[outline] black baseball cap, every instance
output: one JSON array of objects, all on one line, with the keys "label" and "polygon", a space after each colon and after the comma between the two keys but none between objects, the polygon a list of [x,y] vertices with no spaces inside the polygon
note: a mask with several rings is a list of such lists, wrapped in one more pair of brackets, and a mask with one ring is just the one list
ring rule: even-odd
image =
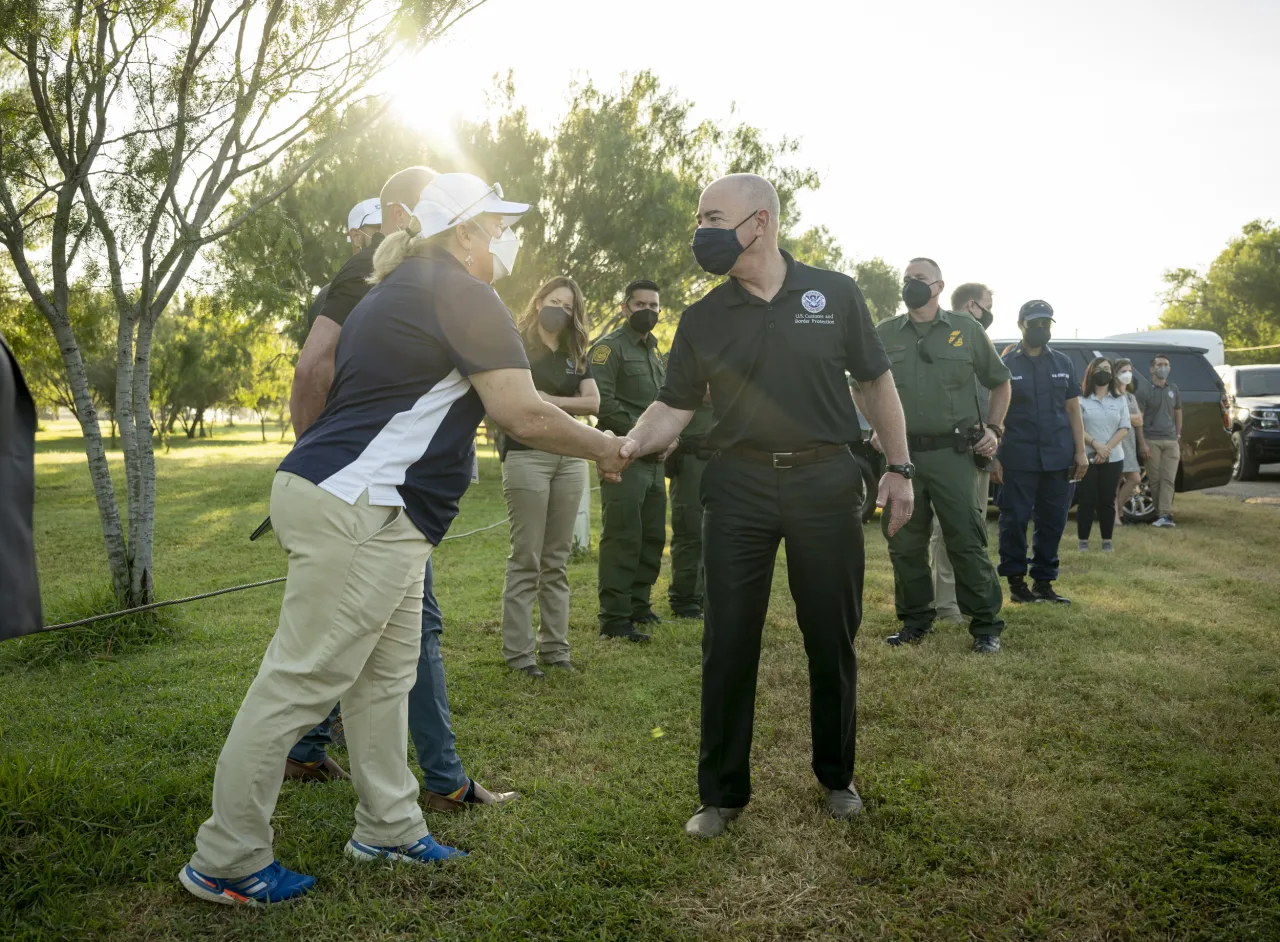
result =
[{"label": "black baseball cap", "polygon": [[1052,306],[1044,300],[1032,300],[1023,304],[1019,311],[1018,322],[1020,324],[1032,319],[1045,318],[1054,320],[1054,312]]}]

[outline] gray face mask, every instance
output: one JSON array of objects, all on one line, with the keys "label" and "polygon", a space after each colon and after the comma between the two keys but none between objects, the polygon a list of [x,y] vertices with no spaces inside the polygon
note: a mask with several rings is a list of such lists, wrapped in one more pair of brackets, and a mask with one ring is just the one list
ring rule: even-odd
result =
[{"label": "gray face mask", "polygon": [[1170,375],[1171,367],[1166,365],[1167,366],[1159,366],[1154,369],[1154,373],[1157,378],[1166,379]]}]

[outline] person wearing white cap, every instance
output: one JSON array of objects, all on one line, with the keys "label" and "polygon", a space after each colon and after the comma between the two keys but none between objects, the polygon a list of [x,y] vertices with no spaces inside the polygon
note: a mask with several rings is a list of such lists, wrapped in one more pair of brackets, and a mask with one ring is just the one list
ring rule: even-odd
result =
[{"label": "person wearing white cap", "polygon": [[589,458],[615,480],[629,461],[621,456],[621,440],[575,421],[537,395],[514,321],[490,284],[514,265],[516,242],[509,227],[530,207],[503,199],[500,188],[469,174],[436,176],[414,208],[411,229],[386,237],[374,255],[373,287],[345,322],[326,407],[281,464],[273,483],[271,511],[275,531],[288,554],[288,575],[278,628],[237,715],[215,770],[212,816],[198,830],[195,854],[178,879],[193,895],[217,903],[262,904],[308,894],[316,881],[274,861],[270,820],[279,793],[286,752],[341,699],[357,803],[355,831],[344,852],[352,859],[425,865],[461,854],[432,840],[418,803],[419,783],[407,764],[408,694],[416,679],[425,565],[458,512],[458,502],[470,482],[475,431],[486,413],[524,442],[543,451]]},{"label": "person wearing white cap", "polygon": [[397,172],[386,181],[378,198],[362,200],[348,214],[348,240],[352,243],[353,253],[327,286],[322,288],[308,313],[309,332],[296,364],[290,399],[290,411],[296,438],[300,439],[322,410],[334,376],[334,361],[340,330],[347,317],[369,290],[368,278],[372,274],[374,253],[384,238],[400,230],[409,220],[410,210],[404,207],[416,204],[422,191],[436,174],[429,167],[415,166]]},{"label": "person wearing white cap", "polygon": [[375,197],[360,201],[348,214],[348,230],[347,241],[352,244],[353,254],[357,254],[372,244],[373,236],[380,231],[382,220],[381,202],[379,198]]}]

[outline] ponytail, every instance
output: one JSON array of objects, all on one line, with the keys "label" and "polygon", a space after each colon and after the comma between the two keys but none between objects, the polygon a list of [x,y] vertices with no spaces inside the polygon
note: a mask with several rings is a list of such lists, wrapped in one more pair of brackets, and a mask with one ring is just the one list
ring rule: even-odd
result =
[{"label": "ponytail", "polygon": [[401,230],[385,238],[376,250],[373,259],[373,271],[367,280],[372,285],[376,285],[394,271],[402,262],[411,257],[427,257],[434,246],[446,246],[453,236],[453,227],[429,237],[420,236],[421,226],[416,217],[411,217],[409,228]]},{"label": "ponytail", "polygon": [[376,250],[373,259],[373,270],[368,279],[369,283],[376,285],[399,266],[409,254],[410,246],[413,236],[407,231],[401,230],[385,238]]}]

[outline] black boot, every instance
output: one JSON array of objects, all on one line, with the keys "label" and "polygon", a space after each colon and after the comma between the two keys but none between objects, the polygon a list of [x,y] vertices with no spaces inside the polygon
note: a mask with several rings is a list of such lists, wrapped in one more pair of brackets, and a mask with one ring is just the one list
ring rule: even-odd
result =
[{"label": "black boot", "polygon": [[917,628],[911,628],[903,626],[896,634],[889,636],[885,639],[887,644],[896,647],[906,645],[917,645],[921,643],[928,633]]},{"label": "black boot", "polygon": [[1039,580],[1035,582],[1033,591],[1034,601],[1039,602],[1046,602],[1070,605],[1071,603],[1070,599],[1059,595],[1054,590],[1051,581],[1043,580]]},{"label": "black boot", "polygon": [[1031,590],[1027,587],[1024,577],[1020,576],[1008,576],[1010,595],[1010,601],[1014,603],[1032,603],[1037,601],[1037,599]]}]

